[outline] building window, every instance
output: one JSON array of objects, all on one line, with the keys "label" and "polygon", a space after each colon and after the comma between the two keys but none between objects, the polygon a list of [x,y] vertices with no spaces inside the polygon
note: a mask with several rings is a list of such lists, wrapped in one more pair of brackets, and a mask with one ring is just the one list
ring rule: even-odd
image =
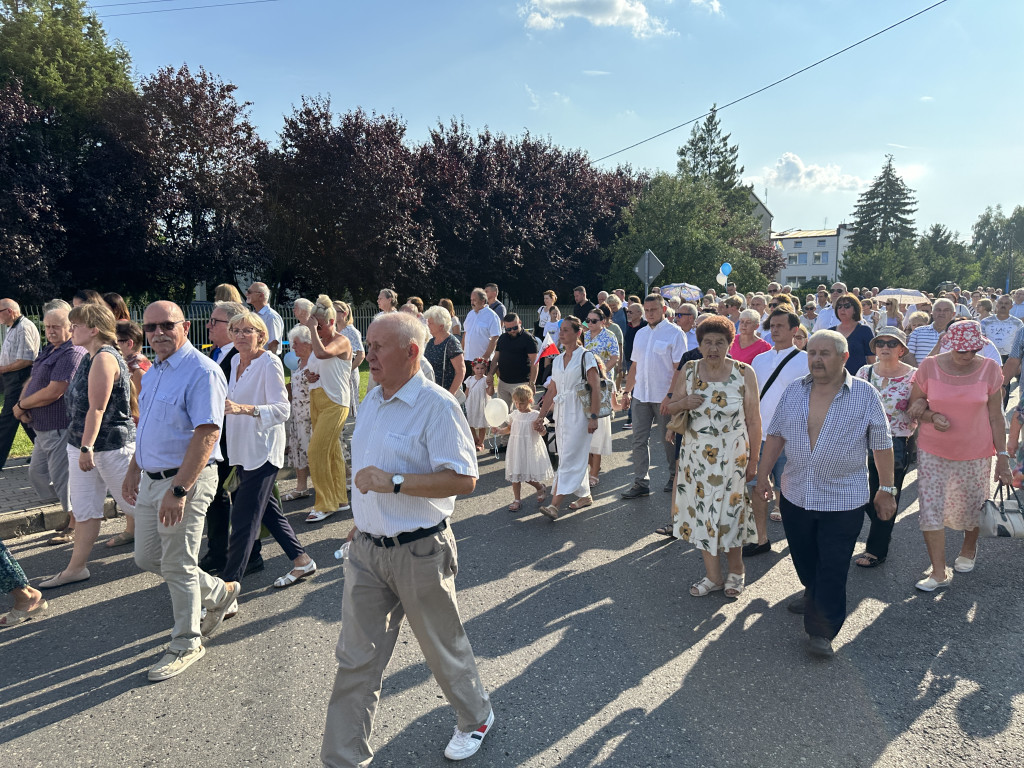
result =
[{"label": "building window", "polygon": [[793,247],[796,248],[802,248],[802,241],[798,241],[793,242]]},{"label": "building window", "polygon": [[823,251],[821,252],[814,252],[812,255],[812,263],[817,265],[820,264],[829,264],[829,255],[827,251]]},{"label": "building window", "polygon": [[798,254],[797,253],[798,259],[797,263],[800,265],[805,265],[808,263],[807,259],[808,255],[806,252],[802,252]]},{"label": "building window", "polygon": [[826,246],[826,240],[822,239],[818,239],[820,240],[817,240],[817,247],[822,248]]},{"label": "building window", "polygon": [[797,253],[790,253],[788,256],[788,265],[797,265]]}]

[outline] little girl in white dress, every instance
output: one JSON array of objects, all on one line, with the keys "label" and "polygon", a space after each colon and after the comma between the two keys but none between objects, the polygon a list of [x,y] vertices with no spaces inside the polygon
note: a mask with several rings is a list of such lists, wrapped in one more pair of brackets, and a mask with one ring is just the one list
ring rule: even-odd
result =
[{"label": "little girl in white dress", "polygon": [[466,414],[473,436],[477,451],[483,451],[485,431],[488,427],[485,417],[485,406],[493,390],[489,379],[486,375],[488,364],[486,360],[479,358],[472,361],[473,377],[466,382],[467,395],[466,404]]},{"label": "little girl in white dress", "polygon": [[505,425],[494,431],[499,434],[510,434],[505,458],[506,464],[505,478],[512,483],[514,500],[508,508],[512,513],[521,509],[521,483],[526,482],[536,489],[538,503],[542,504],[546,498],[548,487],[554,476],[548,452],[542,436],[533,427],[540,413],[532,407],[533,393],[529,386],[516,387],[512,395],[514,407]]}]

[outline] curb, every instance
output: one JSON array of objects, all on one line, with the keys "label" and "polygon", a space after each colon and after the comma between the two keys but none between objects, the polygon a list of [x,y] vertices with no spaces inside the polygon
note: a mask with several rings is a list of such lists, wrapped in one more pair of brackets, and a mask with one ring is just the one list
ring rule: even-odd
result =
[{"label": "curb", "polygon": [[[0,514],[0,540],[4,540],[16,538],[30,534],[51,530],[55,530],[66,521],[67,516],[59,505],[48,505],[25,510]],[[107,498],[104,505],[104,519],[113,519],[120,515],[113,499]]]}]

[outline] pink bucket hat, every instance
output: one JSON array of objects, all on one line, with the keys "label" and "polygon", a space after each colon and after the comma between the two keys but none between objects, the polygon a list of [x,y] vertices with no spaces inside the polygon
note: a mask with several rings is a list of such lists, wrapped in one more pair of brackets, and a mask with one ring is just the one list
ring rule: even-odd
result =
[{"label": "pink bucket hat", "polygon": [[950,325],[947,331],[945,340],[952,351],[964,352],[981,350],[985,345],[985,341],[980,323],[972,320],[957,322]]}]

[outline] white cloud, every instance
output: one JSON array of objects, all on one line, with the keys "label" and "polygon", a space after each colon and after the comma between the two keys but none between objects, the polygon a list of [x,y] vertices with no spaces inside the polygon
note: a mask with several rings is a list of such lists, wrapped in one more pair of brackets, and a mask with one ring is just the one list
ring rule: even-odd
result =
[{"label": "white cloud", "polygon": [[921,96],[919,100],[923,102],[929,102],[934,101],[934,97],[925,95],[926,96]]},{"label": "white cloud", "polygon": [[[528,0],[520,9],[520,14],[526,17],[526,27],[535,30],[550,30],[562,27],[565,19],[582,18],[597,26],[625,27],[630,29],[634,37],[641,38],[675,34],[663,20],[651,16],[642,0]],[[719,0],[708,0],[717,6]]]},{"label": "white cloud", "polygon": [[531,103],[530,110],[538,110],[540,107],[540,102],[537,96],[533,90],[528,85],[524,85],[525,89],[530,99]]},{"label": "white cloud", "polygon": [[843,173],[838,165],[827,165],[807,164],[795,153],[785,152],[772,168],[764,168],[761,176],[748,178],[747,181],[758,186],[766,185],[790,189],[798,189],[810,191],[858,191],[866,187],[869,182],[854,175]]},{"label": "white cloud", "polygon": [[908,146],[896,143],[887,143],[887,146],[890,147],[901,149],[909,149],[909,147]]},{"label": "white cloud", "polygon": [[583,74],[587,76],[606,76],[611,74],[610,72],[601,70],[583,70]]},{"label": "white cloud", "polygon": [[905,165],[896,163],[894,166],[897,173],[906,183],[910,184],[917,181],[927,174],[927,167],[923,164],[907,164]]},{"label": "white cloud", "polygon": [[691,0],[691,4],[702,7],[715,14],[721,14],[722,12],[721,4],[720,0]]}]

